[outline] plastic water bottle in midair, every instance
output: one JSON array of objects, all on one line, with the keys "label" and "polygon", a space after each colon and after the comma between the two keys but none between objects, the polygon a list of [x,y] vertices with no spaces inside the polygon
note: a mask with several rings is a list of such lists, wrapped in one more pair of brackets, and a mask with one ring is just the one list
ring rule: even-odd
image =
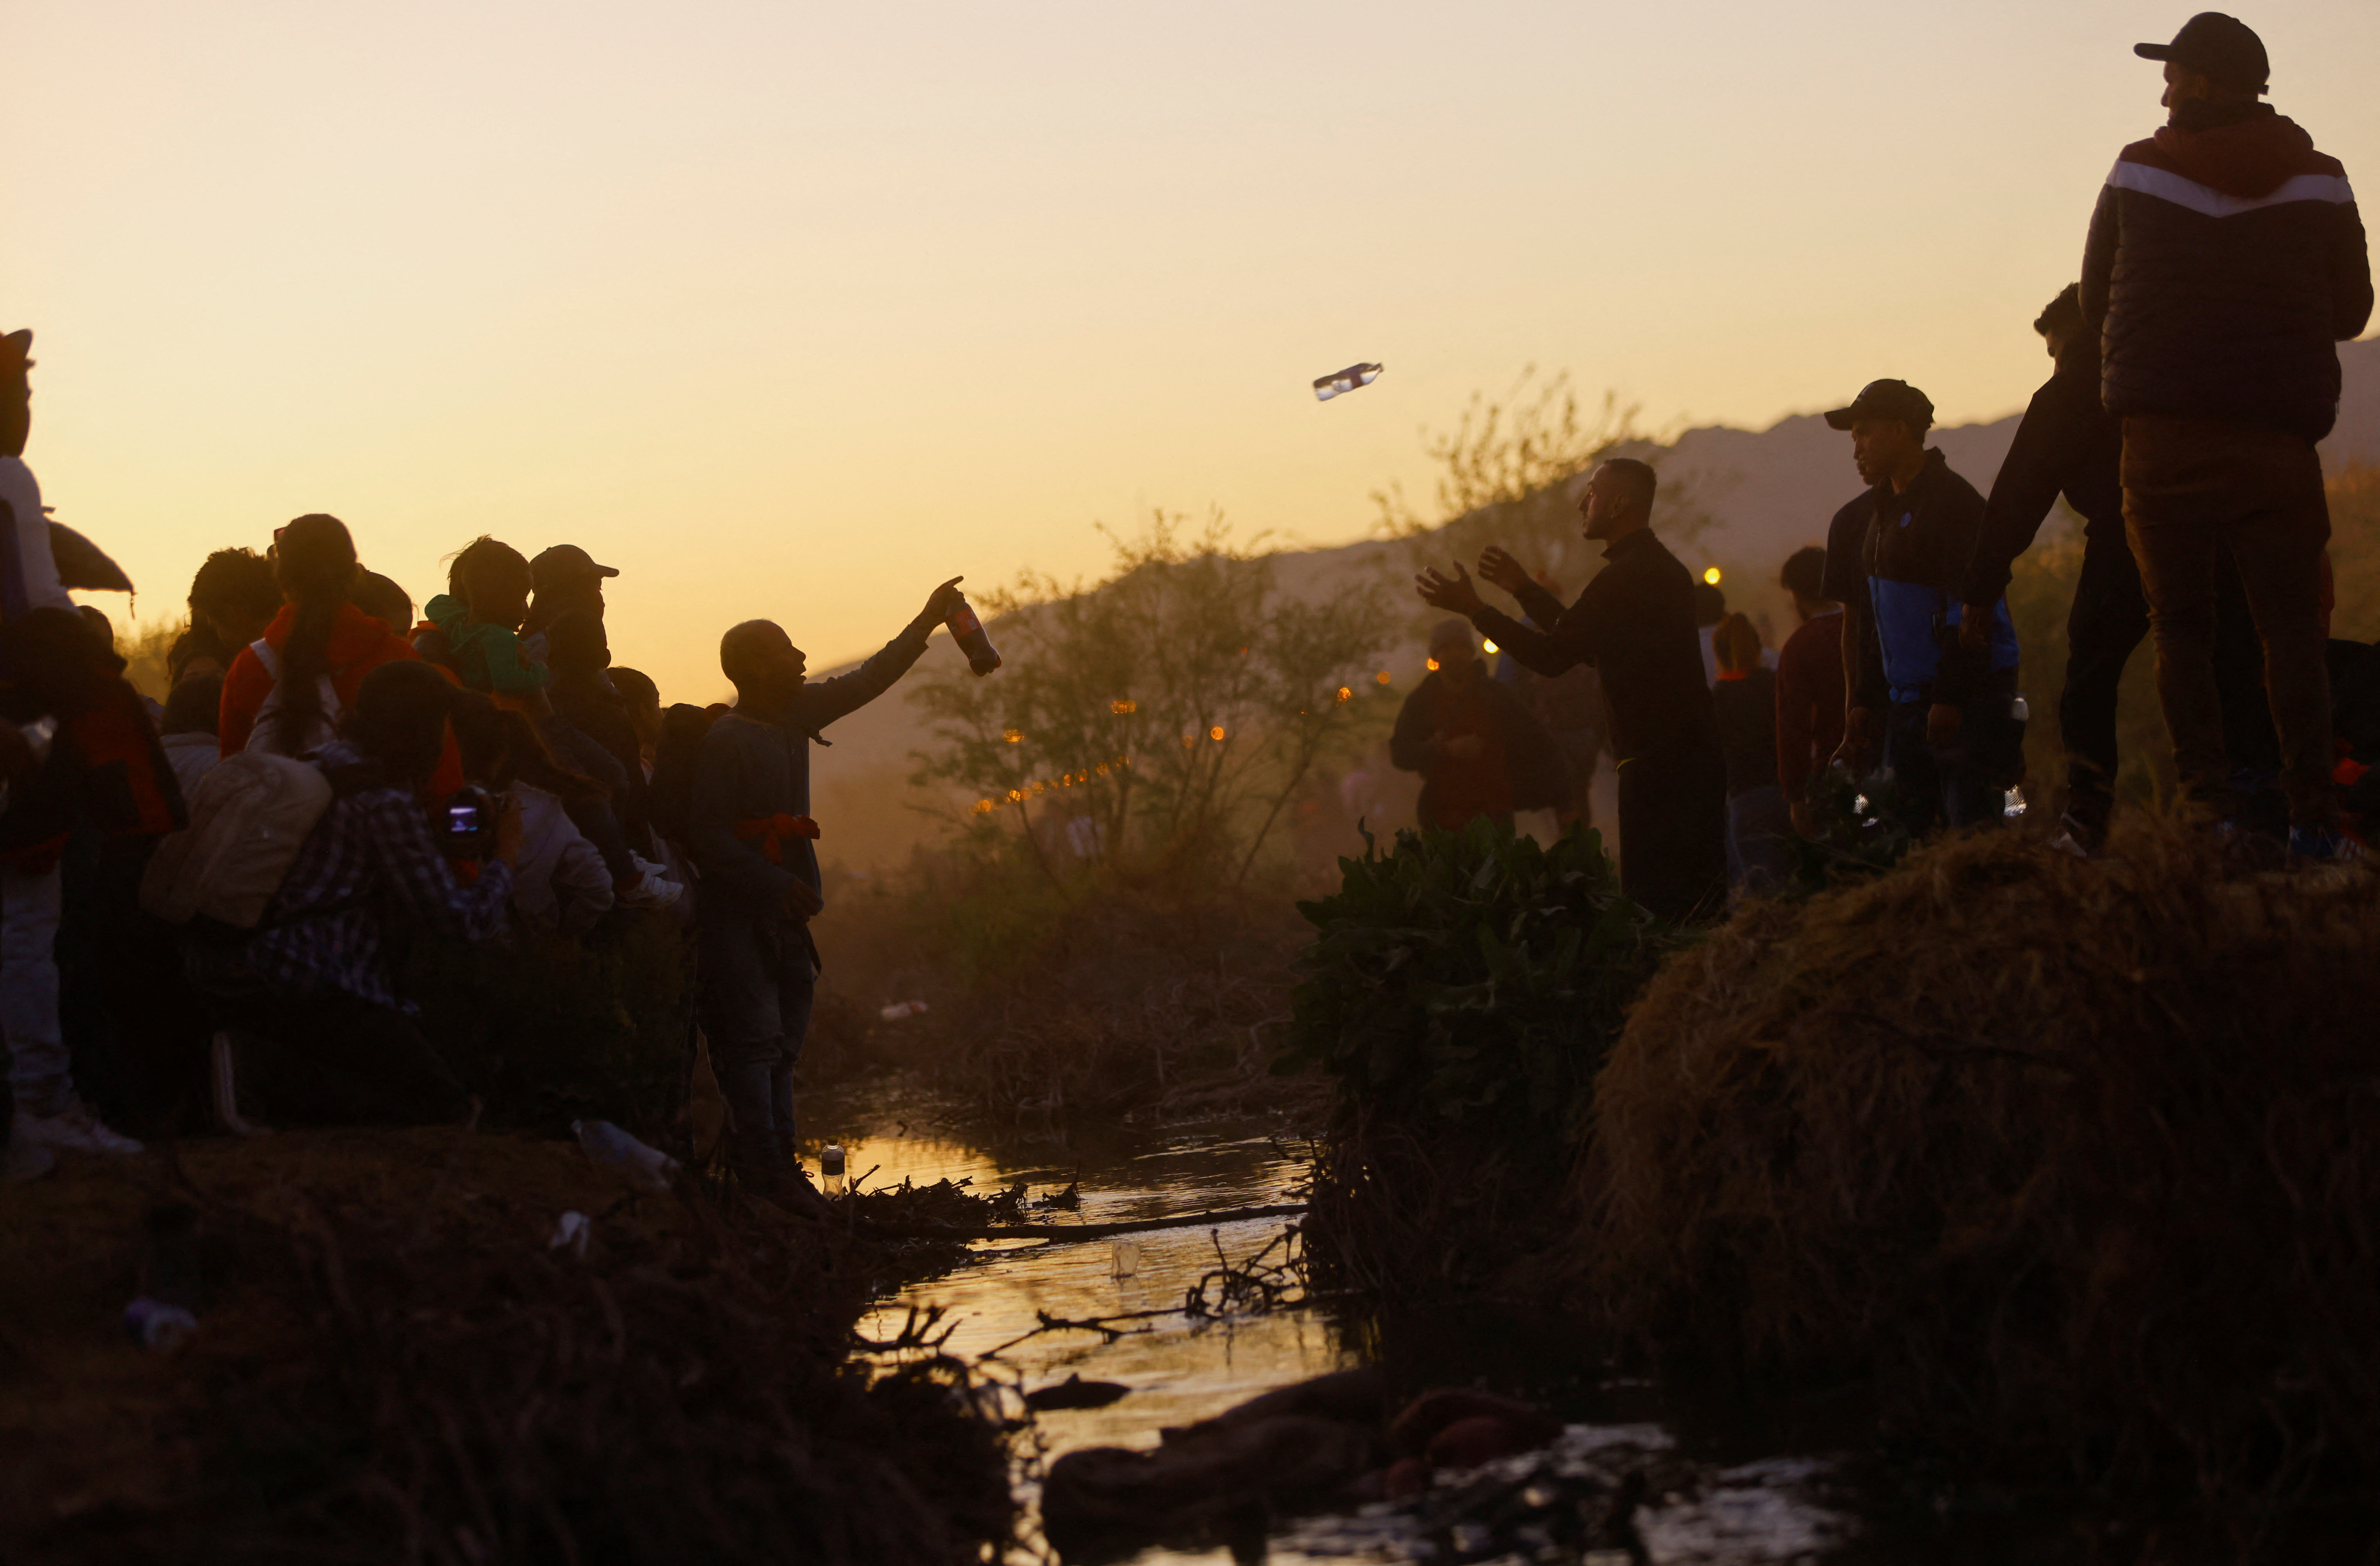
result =
[{"label": "plastic water bottle in midair", "polygon": [[1377,363],[1359,363],[1314,381],[1313,387],[1318,401],[1327,401],[1336,396],[1371,383],[1378,377],[1384,367]]}]

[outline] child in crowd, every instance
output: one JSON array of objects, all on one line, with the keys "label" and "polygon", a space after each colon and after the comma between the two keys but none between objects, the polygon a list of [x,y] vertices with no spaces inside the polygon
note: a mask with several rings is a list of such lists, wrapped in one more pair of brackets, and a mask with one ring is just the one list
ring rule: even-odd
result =
[{"label": "child in crowd", "polygon": [[650,676],[636,669],[615,666],[609,671],[612,685],[622,698],[638,744],[639,756],[645,775],[650,782],[662,724],[662,705],[657,685]]},{"label": "child in crowd", "polygon": [[516,549],[484,535],[452,557],[448,592],[431,599],[423,613],[436,632],[436,643],[418,649],[451,669],[468,689],[519,703],[532,712],[549,680],[546,669],[523,656],[517,633],[528,608],[531,580],[528,561]]}]

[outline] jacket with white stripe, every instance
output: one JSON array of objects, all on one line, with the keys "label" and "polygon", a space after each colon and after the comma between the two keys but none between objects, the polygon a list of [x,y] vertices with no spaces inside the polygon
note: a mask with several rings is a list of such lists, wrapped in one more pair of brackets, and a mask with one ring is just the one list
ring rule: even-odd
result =
[{"label": "jacket with white stripe", "polygon": [[2364,232],[2343,166],[2314,149],[2307,133],[2264,103],[2218,108],[2192,104],[2154,137],[2123,149],[2102,190],[2087,240],[2081,288],[2085,317],[2102,332],[2102,400],[2110,413],[2206,418],[2281,429],[2318,442],[2334,424],[2341,381],[2335,344],[2361,334],[2374,303]]}]

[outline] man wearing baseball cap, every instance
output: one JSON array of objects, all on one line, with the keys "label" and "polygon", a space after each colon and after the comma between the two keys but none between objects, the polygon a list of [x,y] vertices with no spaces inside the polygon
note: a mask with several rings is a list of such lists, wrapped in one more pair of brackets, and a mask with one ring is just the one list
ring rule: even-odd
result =
[{"label": "man wearing baseball cap", "polygon": [[1824,596],[1845,603],[1846,760],[1864,768],[1879,735],[1894,783],[1889,803],[1913,836],[1938,828],[1985,827],[2003,821],[2002,797],[2022,773],[2022,725],[2012,717],[2019,648],[2004,599],[1988,606],[1989,625],[1979,647],[1961,641],[1959,595],[1985,514],[1983,497],[1924,441],[1934,420],[1931,399],[1901,380],[1878,380],[1864,386],[1850,405],[1825,415],[1829,427],[1852,433],[1856,468],[1871,490],[1839,511],[1829,528]]},{"label": "man wearing baseball cap", "polygon": [[2123,421],[2122,487],[2127,532],[2141,570],[2155,639],[2159,692],[2183,784],[2203,809],[2226,817],[2238,807],[2215,674],[2216,551],[2228,544],[2260,636],[2296,856],[2330,860],[2348,848],[2337,828],[2322,582],[2329,520],[2315,443],[2333,427],[2341,382],[2335,344],[2361,334],[2374,303],[2364,234],[2345,171],[2294,124],[2261,102],[2270,67],[2262,40],[2237,18],[2213,11],[2192,18],[2169,43],[2139,43],[2136,54],[2163,63],[2168,126],[2121,152],[2097,202],[2084,255],[2080,297],[2088,326],[2101,336],[2103,405]]}]

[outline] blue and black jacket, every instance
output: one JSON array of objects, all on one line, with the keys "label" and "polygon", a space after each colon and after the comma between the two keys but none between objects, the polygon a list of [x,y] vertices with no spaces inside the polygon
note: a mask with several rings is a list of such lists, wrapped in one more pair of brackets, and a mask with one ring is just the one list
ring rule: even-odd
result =
[{"label": "blue and black jacket", "polygon": [[1960,591],[1977,545],[1986,503],[1970,483],[1951,470],[1938,449],[1930,449],[1918,479],[1904,492],[1896,494],[1888,481],[1870,492],[1868,526],[1859,553],[1869,598],[1856,704],[1880,710],[1888,702],[1962,705],[1983,694],[1992,674],[2017,669],[2020,649],[2004,597],[1995,604],[1987,648],[1971,652],[1959,642]]}]

